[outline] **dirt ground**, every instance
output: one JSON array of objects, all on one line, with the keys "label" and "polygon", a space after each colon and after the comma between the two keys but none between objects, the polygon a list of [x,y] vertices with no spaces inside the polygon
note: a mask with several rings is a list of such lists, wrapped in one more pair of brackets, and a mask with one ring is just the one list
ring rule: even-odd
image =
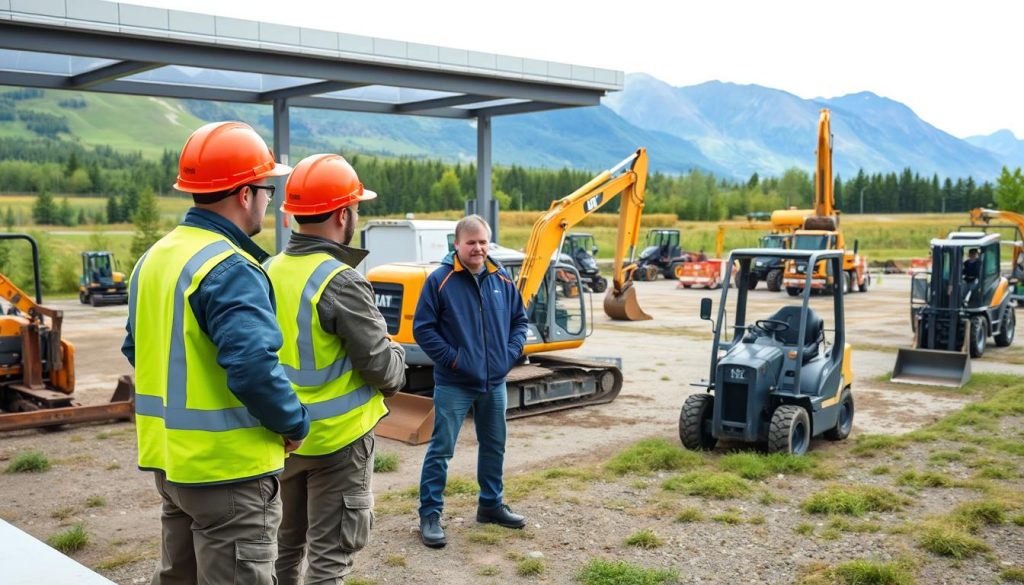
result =
[{"label": "dirt ground", "polygon": [[[785,542],[795,534],[765,536],[727,549],[715,547],[716,558],[704,559],[702,545],[728,541],[734,526],[702,525],[700,537],[672,541],[659,549],[622,551],[619,534],[631,525],[641,527],[666,520],[629,514],[630,506],[609,506],[609,502],[629,501],[656,488],[657,483],[585,484],[576,494],[548,499],[526,493],[511,504],[530,515],[529,538],[489,548],[459,539],[474,530],[472,503],[452,504],[445,517],[453,541],[444,551],[426,551],[416,538],[416,520],[411,501],[396,506],[389,495],[416,487],[424,448],[381,438],[377,450],[398,457],[397,472],[376,474],[374,488],[379,501],[392,502],[381,508],[371,547],[357,558],[356,578],[382,583],[572,582],[573,563],[594,556],[629,559],[649,566],[677,568],[686,582],[792,582],[799,560],[821,559],[821,546],[793,547]],[[659,436],[676,442],[679,408],[688,394],[699,390],[689,385],[708,375],[710,325],[698,319],[699,298],[711,295],[717,308],[720,291],[678,290],[674,281],[637,282],[641,306],[655,319],[642,322],[612,322],[598,312],[594,335],[573,355],[621,357],[625,379],[623,391],[614,403],[510,421],[505,471],[509,479],[552,467],[596,465],[637,440]],[[134,429],[130,422],[71,427],[57,432],[25,431],[0,436],[0,465],[24,450],[40,450],[55,463],[49,472],[0,475],[0,517],[42,540],[79,521],[89,532],[90,543],[72,557],[119,583],[147,583],[159,550],[159,502],[150,474],[137,471]],[[847,340],[854,345],[854,388],[857,412],[853,433],[906,433],[965,406],[969,396],[890,385],[881,380],[892,369],[897,347],[909,344],[908,277],[885,275],[869,292],[847,295]],[[82,403],[106,401],[118,376],[131,370],[119,351],[127,312],[124,306],[95,308],[69,301],[50,303],[64,310],[65,336],[75,344],[78,394]],[[993,349],[973,365],[974,371],[1023,374],[1024,348]],[[541,552],[551,567],[540,577],[515,577],[514,569],[499,569],[515,560],[509,549]],[[471,478],[476,460],[472,425],[466,426],[449,473]],[[751,315],[766,317],[782,304],[796,302],[783,293],[766,292],[762,285],[752,293]],[[499,565],[498,577],[484,578],[468,566]],[[815,441],[813,449],[826,452],[850,447]],[[812,489],[806,485],[791,486],[781,477],[776,483],[798,492]],[[1015,532],[1015,551],[1024,555],[1020,528]],[[748,568],[750,577],[736,580],[733,569]],[[871,536],[856,546],[872,553]],[[766,507],[769,526],[776,514]],[[780,563],[780,555],[799,559]],[[962,582],[945,576],[937,582]],[[594,305],[600,311],[601,299],[595,296]]]}]

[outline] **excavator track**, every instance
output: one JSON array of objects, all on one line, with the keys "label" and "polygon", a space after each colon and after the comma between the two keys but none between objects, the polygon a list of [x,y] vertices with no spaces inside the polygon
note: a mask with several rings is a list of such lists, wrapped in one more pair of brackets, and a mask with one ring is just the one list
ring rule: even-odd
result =
[{"label": "excavator track", "polygon": [[607,362],[548,355],[530,355],[530,363],[512,368],[507,377],[508,398],[507,419],[527,417],[556,411],[612,402],[622,390],[623,378],[621,370],[617,365]]}]

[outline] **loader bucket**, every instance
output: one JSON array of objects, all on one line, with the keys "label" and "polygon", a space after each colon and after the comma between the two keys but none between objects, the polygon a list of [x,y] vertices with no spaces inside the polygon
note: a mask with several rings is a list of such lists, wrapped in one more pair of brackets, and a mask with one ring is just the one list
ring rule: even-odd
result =
[{"label": "loader bucket", "polygon": [[434,407],[432,398],[403,392],[399,393],[384,400],[390,413],[378,423],[374,430],[375,434],[400,441],[412,445],[418,445],[429,441],[432,434],[434,419]]},{"label": "loader bucket", "polygon": [[653,318],[641,309],[637,300],[636,291],[631,282],[627,282],[620,293],[616,293],[613,289],[609,289],[604,300],[604,308],[605,312],[611,319],[621,321],[634,321],[649,320]]},{"label": "loader bucket", "polygon": [[922,349],[909,349],[901,348],[899,350],[891,381],[901,383],[933,385],[955,387],[961,387],[968,382],[971,376],[971,368],[970,359],[967,353]]}]

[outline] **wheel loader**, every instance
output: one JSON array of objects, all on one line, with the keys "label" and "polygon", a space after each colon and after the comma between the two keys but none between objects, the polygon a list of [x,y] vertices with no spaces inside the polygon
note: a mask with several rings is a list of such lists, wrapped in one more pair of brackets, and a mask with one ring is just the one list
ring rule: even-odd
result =
[{"label": "wheel loader", "polygon": [[[552,355],[548,352],[580,347],[592,330],[587,309],[592,306],[591,294],[578,284],[584,281],[574,264],[557,260],[569,229],[621,194],[618,235],[611,284],[604,298],[605,313],[615,320],[642,320],[652,318],[640,308],[630,274],[637,266],[631,261],[635,252],[643,206],[648,162],[646,150],[642,148],[612,169],[602,172],[569,196],[553,201],[548,211],[536,221],[524,253],[493,245],[489,255],[503,265],[513,278],[526,306],[529,325],[524,351],[526,360],[510,370],[507,381],[509,419],[612,401],[622,389],[622,369],[615,363]],[[432,362],[418,346],[413,336],[414,314],[424,282],[438,264],[409,262],[380,265],[367,272],[378,306],[388,326],[388,334],[406,349],[407,383],[402,392],[386,401],[391,412],[376,428],[377,434],[416,445],[430,439],[433,422],[433,404],[430,396],[433,390]],[[576,282],[577,286],[566,288],[565,282]]]},{"label": "wheel loader", "polygon": [[80,278],[79,299],[82,304],[90,304],[95,307],[104,304],[128,304],[127,282],[124,273],[117,270],[117,263],[112,253],[108,251],[86,251],[81,253],[82,261],[82,274]]},{"label": "wheel loader", "polygon": [[813,264],[824,262],[839,271],[844,257],[841,250],[804,251],[794,250],[740,249],[730,253],[729,266],[738,266],[739,276],[732,324],[727,323],[727,308],[731,288],[723,286],[716,320],[712,318],[712,299],[702,298],[699,317],[712,323],[713,337],[709,378],[695,385],[706,389],[705,393],[693,394],[685,400],[679,418],[679,438],[686,449],[711,450],[721,440],[744,442],[764,446],[770,451],[800,455],[807,451],[812,437],[822,435],[833,440],[844,440],[851,432],[854,415],[852,349],[845,340],[844,297],[838,288],[832,292],[831,330],[826,328],[825,321],[811,305],[811,287],[803,287],[802,303],[783,306],[769,315],[748,316],[749,280],[755,259],[768,256]]},{"label": "wheel loader", "polygon": [[9,303],[7,310],[0,318],[0,432],[37,427],[54,427],[70,423],[123,419],[130,419],[133,415],[133,387],[130,377],[122,375],[110,403],[82,407],[75,399],[74,346],[61,336],[63,312],[42,305],[39,272],[38,246],[30,236],[21,234],[0,234],[0,242],[23,240],[30,244],[33,263],[35,300],[0,273],[0,297]]},{"label": "wheel loader", "polygon": [[971,358],[980,358],[985,353],[988,338],[992,337],[997,347],[1007,347],[1013,343],[1015,336],[1015,309],[1017,298],[1008,278],[1000,272],[1001,237],[995,233],[959,231],[950,233],[946,238],[931,240],[931,272],[914,274],[911,281],[911,320],[914,337],[913,347],[899,349],[891,380],[895,382],[939,385],[960,387],[971,378]]}]

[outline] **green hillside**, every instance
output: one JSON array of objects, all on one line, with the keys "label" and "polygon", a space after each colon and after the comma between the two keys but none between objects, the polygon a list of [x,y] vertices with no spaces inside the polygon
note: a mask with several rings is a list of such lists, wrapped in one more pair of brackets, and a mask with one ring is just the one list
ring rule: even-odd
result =
[{"label": "green hillside", "polygon": [[[204,123],[187,111],[179,100],[83,92],[46,90],[41,96],[17,100],[16,109],[19,115],[9,119],[0,119],[0,137],[34,137],[39,134],[29,129],[27,122],[20,117],[21,112],[35,112],[64,119],[71,134],[60,132],[61,140],[75,141],[85,146],[108,145],[118,151],[141,151],[146,158],[158,158],[165,148],[176,152],[192,131]],[[0,100],[6,92],[16,91],[16,88],[0,86]]]}]

